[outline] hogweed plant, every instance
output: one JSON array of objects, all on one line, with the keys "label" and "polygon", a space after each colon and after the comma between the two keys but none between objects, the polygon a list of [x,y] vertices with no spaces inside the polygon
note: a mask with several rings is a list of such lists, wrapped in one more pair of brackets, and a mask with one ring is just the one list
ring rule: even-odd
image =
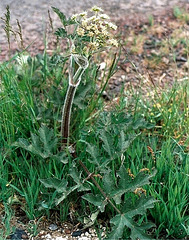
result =
[{"label": "hogweed plant", "polygon": [[[113,37],[111,31],[117,28],[114,24],[109,21],[109,17],[105,14],[101,8],[95,6],[89,12],[84,12],[74,15],[68,19],[65,16],[59,9],[53,8],[54,12],[58,15],[64,27],[58,29],[55,33],[58,36],[66,39],[69,45],[69,49],[66,57],[69,57],[69,78],[68,87],[62,112],[61,133],[62,143],[63,147],[59,151],[58,144],[58,140],[53,131],[44,126],[39,129],[39,135],[31,133],[31,142],[25,139],[20,139],[13,145],[22,148],[41,159],[51,161],[57,160],[66,165],[64,168],[63,180],[55,177],[40,180],[44,186],[56,190],[53,194],[53,203],[56,205],[67,202],[73,201],[75,191],[79,192],[79,197],[83,191],[88,193],[82,196],[81,202],[87,201],[92,211],[83,221],[83,229],[88,227],[95,223],[99,214],[106,216],[106,211],[114,215],[110,222],[112,229],[111,233],[107,235],[106,239],[123,239],[125,228],[130,230],[130,237],[132,240],[141,239],[151,239],[145,232],[155,225],[145,221],[143,216],[149,208],[153,207],[155,201],[152,197],[146,196],[146,192],[143,186],[150,183],[150,179],[155,175],[153,170],[149,176],[149,169],[140,171],[135,176],[128,171],[125,166],[125,153],[134,139],[138,136],[137,129],[148,128],[148,124],[143,120],[136,120],[133,116],[128,116],[124,113],[112,113],[102,112],[97,123],[90,127],[84,135],[76,143],[76,150],[70,151],[69,145],[70,131],[70,123],[73,100],[77,89],[80,84],[94,54],[100,52],[113,46],[118,48],[118,42]],[[115,67],[115,58],[108,74],[108,79],[113,74]],[[50,207],[48,204],[43,202],[43,206]],[[107,81],[103,88],[107,85]],[[69,162],[69,170],[67,167]],[[68,146],[69,151],[66,150]]]},{"label": "hogweed plant", "polygon": [[[94,6],[91,10],[92,14],[88,18],[88,12],[81,12],[83,13],[73,15],[68,21],[63,14],[57,8],[53,8],[60,18],[63,24],[64,28],[60,28],[56,31],[56,35],[67,39],[69,46],[70,51],[69,55],[69,83],[67,92],[63,108],[62,115],[61,134],[63,139],[63,143],[69,143],[69,132],[70,118],[72,106],[73,101],[75,93],[81,81],[82,76],[89,64],[90,59],[94,54],[112,46],[118,47],[118,43],[116,39],[115,40],[109,30],[116,30],[117,26],[110,22],[109,21],[109,16],[105,14],[102,14],[102,9],[98,7]],[[70,25],[72,25],[72,32],[68,34]]]}]

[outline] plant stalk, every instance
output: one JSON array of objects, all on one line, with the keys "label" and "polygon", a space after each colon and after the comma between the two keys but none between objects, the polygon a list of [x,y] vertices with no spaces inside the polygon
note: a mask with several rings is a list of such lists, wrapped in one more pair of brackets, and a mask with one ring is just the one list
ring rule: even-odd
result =
[{"label": "plant stalk", "polygon": [[77,87],[77,86],[69,84],[66,95],[62,112],[61,132],[62,139],[62,143],[65,144],[69,144],[69,135],[70,122],[71,112],[73,101]]}]

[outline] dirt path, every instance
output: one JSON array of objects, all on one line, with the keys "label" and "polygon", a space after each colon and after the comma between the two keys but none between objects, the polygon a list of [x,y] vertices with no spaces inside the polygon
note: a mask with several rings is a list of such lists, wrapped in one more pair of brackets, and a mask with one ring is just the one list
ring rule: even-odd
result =
[{"label": "dirt path", "polygon": [[[127,18],[134,18],[139,15],[148,16],[155,12],[161,13],[165,10],[175,7],[173,6],[183,5],[189,2],[188,0],[124,0],[84,0],[80,1],[70,0],[48,0],[50,1],[40,0],[41,1],[35,0],[30,1],[28,0],[0,0],[0,17],[4,17],[3,16],[6,10],[6,6],[9,5],[11,13],[11,24],[16,28],[16,19],[20,19],[19,20],[22,26],[23,32],[24,40],[27,44],[34,41],[33,46],[40,49],[43,39],[43,34],[45,27],[45,23],[48,19],[48,10],[53,6],[58,8],[69,16],[76,12],[83,10],[89,9],[92,5],[97,5],[103,8],[107,14],[108,14],[114,19],[123,19],[127,22]],[[7,41],[3,29],[3,23],[4,22],[0,21],[0,60],[6,58]],[[15,51],[18,48],[13,41],[11,48]],[[55,25],[59,24],[56,17],[52,12],[52,16],[55,21]]]}]

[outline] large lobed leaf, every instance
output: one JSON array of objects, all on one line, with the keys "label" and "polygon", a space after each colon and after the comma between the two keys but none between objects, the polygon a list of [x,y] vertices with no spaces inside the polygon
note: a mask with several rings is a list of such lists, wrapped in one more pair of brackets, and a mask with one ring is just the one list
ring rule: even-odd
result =
[{"label": "large lobed leaf", "polygon": [[[118,182],[118,186],[116,187],[115,185],[114,189],[116,190],[111,189],[113,190],[108,194],[118,203],[121,202],[121,196],[126,193],[133,192],[138,188],[140,188],[147,184],[151,183],[150,182],[149,180],[155,175],[156,171],[155,171],[150,175],[146,174],[143,172],[138,173],[138,175],[133,179],[131,178],[127,172],[127,171],[124,166],[121,166],[119,172],[118,170],[117,176],[119,177],[117,181]],[[107,186],[106,179],[107,179],[106,177],[102,180],[104,181],[104,185],[106,184]]]},{"label": "large lobed leaf", "polygon": [[[142,239],[152,239],[146,234],[146,230],[154,226],[154,224],[148,223],[143,224],[139,225],[138,223],[134,221],[134,217],[138,215],[144,215],[148,209],[153,208],[154,204],[157,201],[151,197],[146,197],[143,195],[137,200],[134,203],[131,198],[127,198],[123,203],[122,195],[127,193],[134,192],[137,188],[141,188],[145,185],[150,183],[149,180],[154,176],[155,172],[150,175],[145,174],[141,172],[133,179],[129,175],[126,170],[124,166],[121,166],[117,174],[117,182],[116,182],[112,172],[110,169],[103,177],[103,189],[110,200],[112,201],[112,198],[119,207],[121,214],[116,215],[110,222],[114,225],[111,233],[108,235],[108,239],[121,239],[123,234],[124,229],[125,227],[130,228],[131,232],[130,236],[132,240]],[[106,199],[99,194],[94,195],[90,193],[83,196],[83,198],[97,207],[103,213],[105,209],[105,207],[108,203],[107,199]]]},{"label": "large lobed leaf", "polygon": [[73,191],[77,190],[78,192],[82,191],[86,191],[90,190],[86,183],[81,181],[81,172],[79,173],[76,167],[74,162],[73,162],[71,167],[70,168],[69,174],[73,179],[76,184],[76,185],[68,187],[68,181],[64,179],[51,178],[47,179],[40,179],[41,183],[47,188],[52,188],[56,190],[59,195],[60,196],[55,199],[56,206],[57,205],[67,198]]},{"label": "large lobed leaf", "polygon": [[144,232],[152,227],[154,227],[154,224],[149,223],[140,225],[133,221],[133,219],[128,217],[127,214],[120,214],[111,219],[110,223],[114,224],[115,225],[113,228],[112,232],[108,235],[107,239],[114,239],[119,240],[117,239],[122,239],[123,231],[125,227],[126,227],[130,228],[131,232],[130,238],[133,240],[148,240],[152,239],[152,238]]},{"label": "large lobed leaf", "polygon": [[13,144],[13,146],[16,146],[24,149],[30,152],[43,158],[44,159],[48,158],[52,158],[56,160],[58,160],[65,164],[66,163],[68,162],[65,152],[59,152],[56,154],[58,139],[54,136],[54,132],[53,130],[46,127],[47,126],[43,126],[39,128],[38,135],[31,133],[31,143],[27,140],[23,138],[19,138],[18,141]]},{"label": "large lobed leaf", "polygon": [[132,240],[137,240],[137,239],[141,240],[146,239],[146,240],[151,239],[151,237],[147,235],[145,231],[149,229],[155,225],[151,223],[146,223],[140,225],[133,220],[133,218],[137,215],[142,215],[146,213],[147,209],[152,208],[153,208],[153,206],[156,201],[151,197],[146,197],[142,196],[139,200],[134,203],[136,204],[131,204],[131,199],[127,199],[127,203],[126,201],[122,209],[123,214],[119,214],[112,218],[110,222],[114,225],[112,232],[109,234],[109,238],[107,239],[118,239],[122,238],[124,227],[128,227],[131,231],[131,235],[130,236]]}]

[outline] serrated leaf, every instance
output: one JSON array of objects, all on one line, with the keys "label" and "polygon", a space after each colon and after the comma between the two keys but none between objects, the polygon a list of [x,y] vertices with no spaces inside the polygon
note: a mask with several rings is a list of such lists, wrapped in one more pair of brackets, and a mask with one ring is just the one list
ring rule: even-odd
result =
[{"label": "serrated leaf", "polygon": [[71,19],[72,18],[66,19],[66,17],[63,12],[61,12],[58,8],[54,7],[52,7],[53,10],[58,16],[64,26],[67,26],[75,23],[76,22]]},{"label": "serrated leaf", "polygon": [[55,31],[55,35],[59,37],[63,38],[67,37],[67,31],[63,28],[59,28]]},{"label": "serrated leaf", "polygon": [[92,160],[89,159],[90,162],[96,165],[98,166],[96,167],[100,167],[100,163],[98,162],[100,162],[100,158],[98,150],[96,146],[94,145],[88,144],[90,143],[85,142],[87,145],[86,151],[91,155],[92,159]]},{"label": "serrated leaf", "polygon": [[125,193],[129,192],[133,192],[137,189],[135,188],[139,188],[145,185],[150,183],[149,181],[156,173],[156,171],[155,171],[150,175],[146,174],[143,172],[138,173],[138,175],[133,179],[130,177],[126,170],[124,166],[121,166],[119,171],[118,171],[117,175],[119,178],[118,188],[114,191],[112,191],[110,196],[114,198],[119,196],[119,197]]},{"label": "serrated leaf", "polygon": [[105,201],[104,197],[100,194],[98,194],[94,195],[90,193],[88,194],[84,194],[86,195],[82,196],[82,198],[89,202],[98,207],[98,209],[102,212],[104,212],[105,208],[105,206],[106,206],[108,202],[106,201]]},{"label": "serrated leaf", "polygon": [[135,120],[132,125],[133,129],[136,129],[134,130],[141,128],[143,129],[144,128],[150,129],[154,127],[156,125],[146,122],[144,118],[140,118],[140,119]]},{"label": "serrated leaf", "polygon": [[127,138],[127,140],[124,132],[123,129],[120,133],[120,136],[118,144],[118,149],[119,155],[120,155],[126,151],[134,140],[138,135],[134,134],[136,135],[129,135]]},{"label": "serrated leaf", "polygon": [[127,202],[125,202],[123,207],[122,210],[123,212],[127,214],[127,217],[131,218],[137,215],[141,215],[145,214],[147,209],[152,208],[153,208],[155,202],[158,202],[152,197],[148,197],[142,196],[133,204],[128,204],[129,202],[132,203],[132,200],[130,199],[127,200]]},{"label": "serrated leaf", "polygon": [[63,192],[61,197],[57,198],[56,199],[55,201],[56,205],[60,204],[63,200],[67,198],[69,194],[76,190],[78,186],[74,186],[69,188],[64,192]]},{"label": "serrated leaf", "polygon": [[64,164],[68,163],[68,157],[66,152],[61,152],[57,153],[57,154],[52,156],[52,159],[54,159],[63,163]]},{"label": "serrated leaf", "polygon": [[56,190],[57,192],[61,194],[61,196],[56,198],[55,201],[56,205],[60,204],[63,200],[67,198],[69,194],[76,190],[78,187],[77,185],[72,187],[67,187],[68,183],[65,179],[59,180],[61,179],[54,178],[51,178],[47,179],[40,179],[40,182],[47,188],[52,188]]},{"label": "serrated leaf", "polygon": [[152,238],[152,237],[146,234],[145,231],[153,227],[155,227],[155,224],[151,223],[145,223],[147,224],[143,224],[139,226],[133,226],[133,229],[131,229],[131,233],[130,238],[133,240],[151,240]]},{"label": "serrated leaf", "polygon": [[103,129],[100,133],[100,138],[103,142],[103,147],[106,152],[107,152],[110,157],[112,157],[113,154],[112,153],[114,149],[114,147],[112,137],[109,133],[104,130]]},{"label": "serrated leaf", "polygon": [[59,180],[61,179],[53,178],[50,178],[46,179],[40,179],[40,182],[47,188],[54,188],[57,192],[61,193],[66,192],[66,190],[68,183],[65,179]]},{"label": "serrated leaf", "polygon": [[91,87],[91,83],[89,83],[85,85],[79,87],[79,91],[77,91],[73,102],[78,108],[82,109],[86,107],[87,105],[84,100],[85,98],[86,100],[87,93],[90,91]]},{"label": "serrated leaf", "polygon": [[70,166],[69,174],[77,185],[76,184],[77,190],[77,191],[81,192],[82,191],[89,191],[90,189],[87,185],[87,184],[88,183],[84,182],[81,181],[82,177],[81,179],[82,172],[79,172],[74,164],[72,164],[71,168]]},{"label": "serrated leaf", "polygon": [[99,212],[99,210],[95,211],[97,212],[92,213],[90,217],[85,217],[84,220],[84,225],[83,229],[84,229],[88,228],[94,224],[98,216]]},{"label": "serrated leaf", "polygon": [[17,142],[13,143],[12,146],[14,146],[22,148],[36,155],[40,155],[42,158],[46,158],[46,154],[43,154],[41,151],[40,144],[36,144],[39,142],[38,139],[35,139],[36,135],[32,134],[32,136],[35,140],[34,139],[35,144],[34,142],[35,145],[33,147],[33,145],[29,143],[29,141],[23,138],[19,138]]},{"label": "serrated leaf", "polygon": [[58,139],[54,136],[54,132],[53,130],[46,127],[47,126],[43,126],[39,128],[38,135],[31,133],[31,142],[30,144],[28,140],[22,138],[18,139],[18,141],[13,144],[13,146],[17,146],[22,148],[36,155],[38,155],[44,159],[49,158],[47,157],[52,157],[55,150],[57,146]]},{"label": "serrated leaf", "polygon": [[112,171],[108,171],[110,172],[106,172],[106,173],[103,177],[103,187],[106,193],[109,194],[116,189],[115,183],[113,178]]},{"label": "serrated leaf", "polygon": [[154,226],[154,224],[150,224],[138,225],[135,221],[134,223],[133,219],[128,217],[127,214],[119,214],[110,220],[110,224],[111,223],[115,225],[113,228],[112,232],[108,235],[108,239],[122,239],[123,231],[125,227],[126,227],[130,228],[131,232],[131,234],[130,236],[132,240],[138,240],[136,239],[143,240],[149,240],[152,238],[146,234],[145,231],[146,230]]},{"label": "serrated leaf", "polygon": [[64,13],[61,12],[58,8],[54,7],[52,7],[53,11],[57,14],[63,25],[66,25],[66,15],[65,17]]},{"label": "serrated leaf", "polygon": [[59,139],[55,138],[53,129],[50,129],[45,126],[41,126],[43,127],[40,127],[39,131],[39,135],[40,139],[43,144],[44,148],[44,151],[50,154],[51,153],[53,152],[53,149],[56,145],[58,140]]},{"label": "serrated leaf", "polygon": [[150,183],[150,179],[154,176],[155,176],[155,175],[157,171],[155,170],[150,174],[146,174],[143,172],[139,172],[135,178],[134,178],[132,182],[133,184],[132,189],[131,187],[131,191],[133,191],[137,188],[141,187]]}]

